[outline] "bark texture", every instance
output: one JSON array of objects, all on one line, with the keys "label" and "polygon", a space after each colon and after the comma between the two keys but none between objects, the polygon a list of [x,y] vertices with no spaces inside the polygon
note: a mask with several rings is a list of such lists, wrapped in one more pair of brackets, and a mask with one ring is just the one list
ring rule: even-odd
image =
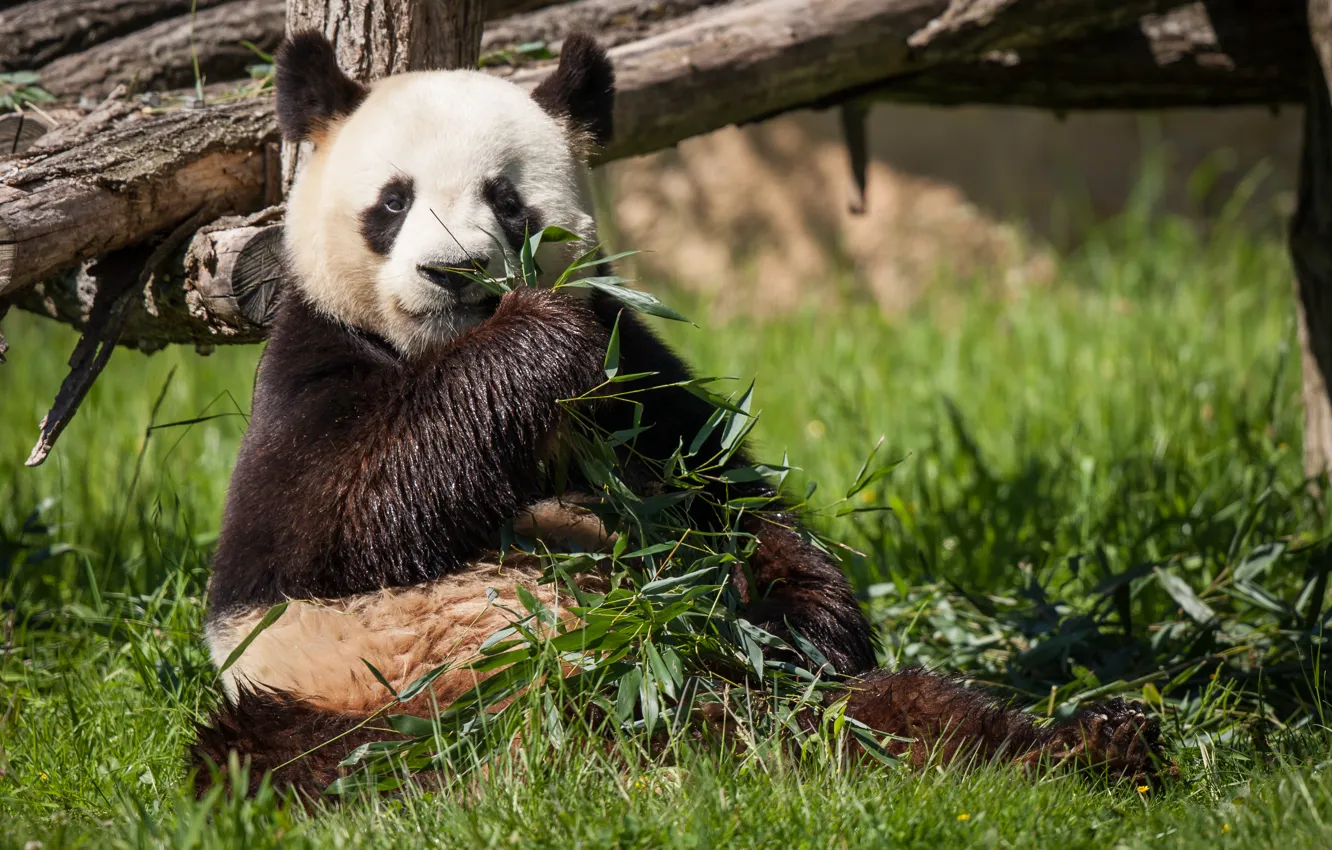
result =
[{"label": "bark texture", "polygon": [[580,31],[594,33],[602,46],[609,48],[649,36],[686,22],[696,13],[703,14],[711,7],[722,5],[735,0],[575,0],[570,2],[494,21],[485,28],[482,41],[482,54],[511,49],[522,43],[540,41],[556,47],[570,33]]},{"label": "bark texture", "polygon": [[57,59],[39,70],[43,88],[57,95],[88,95],[100,98],[122,83],[134,91],[186,88],[195,82],[195,59],[204,80],[229,80],[246,76],[246,68],[263,60],[243,43],[248,41],[264,52],[271,53],[281,40],[285,18],[284,0],[235,0],[191,16],[173,18],[73,55]]},{"label": "bark texture", "polygon": [[[95,45],[142,29],[158,21],[189,14],[192,6],[191,0],[32,0],[5,8],[0,3],[0,71],[37,68],[59,57],[85,50]],[[225,0],[197,0],[194,5],[195,10],[204,10]]]},{"label": "bark texture", "polygon": [[341,67],[355,79],[365,82],[404,71],[474,66],[479,55],[480,36],[486,5],[478,0],[449,0],[442,2],[427,0],[343,0],[333,3],[322,0],[289,0],[287,7],[288,30],[316,29],[328,36],[336,49]]},{"label": "bark texture", "polygon": [[45,279],[79,261],[145,241],[206,208],[217,214],[255,210],[271,197],[267,144],[276,140],[276,128],[270,103],[247,100],[205,109],[182,109],[120,122],[86,140],[0,165],[0,295]]},{"label": "bark texture", "polygon": [[1308,0],[1308,21],[1315,60],[1311,65],[1298,205],[1290,235],[1291,254],[1297,277],[1300,307],[1299,328],[1303,369],[1303,398],[1305,409],[1305,468],[1309,476],[1320,476],[1332,471],[1332,370],[1332,102],[1327,81],[1332,78],[1332,0]]}]

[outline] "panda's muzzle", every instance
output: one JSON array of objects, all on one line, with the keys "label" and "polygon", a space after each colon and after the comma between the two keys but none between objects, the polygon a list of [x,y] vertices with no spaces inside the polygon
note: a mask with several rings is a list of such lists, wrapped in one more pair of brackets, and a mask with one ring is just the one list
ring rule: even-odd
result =
[{"label": "panda's muzzle", "polygon": [[476,268],[479,273],[484,273],[485,264],[462,263],[450,268],[436,266],[418,265],[417,270],[425,279],[449,292],[455,296],[460,296],[474,281],[451,268]]}]

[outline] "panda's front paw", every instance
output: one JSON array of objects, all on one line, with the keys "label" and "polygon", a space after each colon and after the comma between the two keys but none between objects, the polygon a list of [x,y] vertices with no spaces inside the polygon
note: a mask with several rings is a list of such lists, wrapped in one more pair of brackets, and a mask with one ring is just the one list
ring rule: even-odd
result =
[{"label": "panda's front paw", "polygon": [[1112,777],[1132,779],[1136,782],[1149,783],[1173,772],[1165,757],[1159,722],[1146,714],[1145,708],[1141,703],[1117,698],[1083,710],[1055,730],[1045,746],[1025,757],[1024,761],[1031,764],[1044,760],[1054,764],[1073,763],[1104,771]]}]

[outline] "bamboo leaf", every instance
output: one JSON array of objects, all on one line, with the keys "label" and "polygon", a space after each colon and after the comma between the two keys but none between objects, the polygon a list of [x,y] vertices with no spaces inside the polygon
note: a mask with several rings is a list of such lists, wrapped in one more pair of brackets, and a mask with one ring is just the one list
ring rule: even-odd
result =
[{"label": "bamboo leaf", "polygon": [[1200,624],[1209,624],[1216,620],[1216,614],[1206,603],[1202,601],[1185,581],[1172,573],[1162,570],[1158,570],[1158,580],[1162,587],[1187,615]]},{"label": "bamboo leaf", "polygon": [[608,379],[614,379],[619,372],[620,358],[620,313],[617,313],[616,319],[610,337],[603,363],[604,371]]},{"label": "bamboo leaf", "polygon": [[361,660],[377,680],[396,700],[398,693],[378,669],[366,658],[362,657]]},{"label": "bamboo leaf", "polygon": [[232,651],[218,670],[219,676],[235,664],[246,650],[260,634],[274,624],[286,611],[290,603],[288,600],[273,606],[268,610],[256,625]]},{"label": "bamboo leaf", "polygon": [[1286,552],[1286,543],[1276,541],[1254,547],[1234,569],[1233,576],[1236,582],[1251,581],[1267,571]]},{"label": "bamboo leaf", "polygon": [[567,284],[565,287],[592,288],[614,297],[630,308],[642,313],[672,320],[693,324],[691,320],[667,306],[654,296],[644,291],[630,288],[624,285],[628,279],[612,276],[597,276],[578,279]]}]

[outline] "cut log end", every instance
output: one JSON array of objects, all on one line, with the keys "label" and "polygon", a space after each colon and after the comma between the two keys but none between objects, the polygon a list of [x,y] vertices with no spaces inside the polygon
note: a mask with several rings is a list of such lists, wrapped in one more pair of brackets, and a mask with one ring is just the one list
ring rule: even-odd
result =
[{"label": "cut log end", "polygon": [[46,133],[50,128],[48,123],[33,113],[20,112],[0,115],[0,158],[17,155],[27,150],[35,141]]},{"label": "cut log end", "polygon": [[250,326],[258,332],[271,323],[281,294],[286,273],[283,255],[281,225],[270,223],[281,215],[281,209],[273,208],[247,218],[222,219],[195,235],[186,253],[185,270],[197,300],[195,306],[213,321],[220,321],[237,326]]}]

